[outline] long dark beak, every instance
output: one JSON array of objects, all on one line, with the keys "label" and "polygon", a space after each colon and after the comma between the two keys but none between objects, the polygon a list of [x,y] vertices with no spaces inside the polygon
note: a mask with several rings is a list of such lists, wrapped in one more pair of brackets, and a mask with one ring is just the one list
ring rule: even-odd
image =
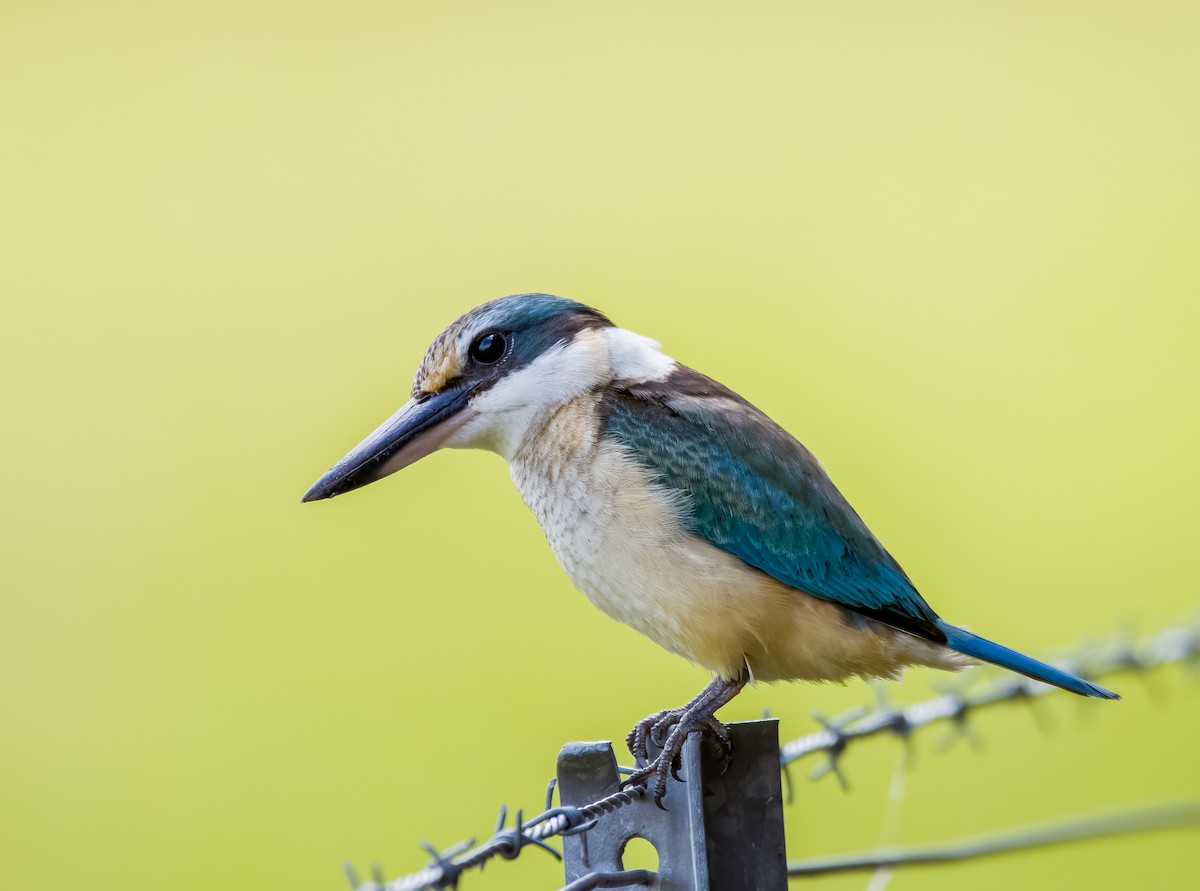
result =
[{"label": "long dark beak", "polygon": [[369,484],[408,466],[437,450],[447,438],[477,414],[468,404],[473,387],[456,387],[435,395],[411,400],[318,480],[302,498],[302,503],[330,498]]}]

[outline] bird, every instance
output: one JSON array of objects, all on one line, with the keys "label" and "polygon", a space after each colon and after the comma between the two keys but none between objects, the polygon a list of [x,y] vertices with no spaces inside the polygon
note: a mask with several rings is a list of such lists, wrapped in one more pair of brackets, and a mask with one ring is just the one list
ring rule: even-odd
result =
[{"label": "bird", "polygon": [[554,554],[574,585],[600,610],[714,675],[712,681],[688,704],[654,713],[636,724],[625,739],[639,767],[624,783],[651,785],[660,808],[671,776],[677,776],[686,737],[700,732],[726,764],[732,755],[731,735],[714,714],[751,682],[894,679],[909,665],[958,670],[981,660],[1090,698],[1120,699],[1103,687],[943,621],[847,501],[809,450],[746,398],[664,353],[657,341],[615,325],[605,314],[580,302],[544,293],[523,293],[492,300],[465,313],[434,339],[417,369],[408,402],[314,483],[303,502],[332,498],[389,476],[441,448],[491,450],[507,460],[514,485],[539,522]]}]

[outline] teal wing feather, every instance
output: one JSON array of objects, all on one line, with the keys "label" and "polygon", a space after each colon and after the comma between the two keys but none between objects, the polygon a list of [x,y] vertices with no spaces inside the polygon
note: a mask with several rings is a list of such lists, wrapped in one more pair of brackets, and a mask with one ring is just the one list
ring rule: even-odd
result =
[{"label": "teal wing feather", "polygon": [[937,617],[896,562],[867,528],[807,449],[763,413],[721,384],[680,365],[665,381],[633,384],[608,390],[601,403],[604,430],[652,473],[659,485],[683,493],[690,507],[686,520],[695,534],[791,587],[939,643],[947,640]]}]

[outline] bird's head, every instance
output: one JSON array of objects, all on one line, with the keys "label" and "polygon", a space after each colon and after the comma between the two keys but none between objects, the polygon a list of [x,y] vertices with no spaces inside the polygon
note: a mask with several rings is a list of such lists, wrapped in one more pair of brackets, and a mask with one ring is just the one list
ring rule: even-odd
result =
[{"label": "bird's head", "polygon": [[452,323],[431,344],[415,376],[409,401],[325,474],[305,493],[304,502],[329,498],[371,483],[407,466],[441,448],[485,448],[510,458],[535,422],[572,397],[596,387],[612,376],[611,345],[607,332],[618,331],[603,314],[580,303],[546,294],[522,294],[501,298],[475,308]]}]

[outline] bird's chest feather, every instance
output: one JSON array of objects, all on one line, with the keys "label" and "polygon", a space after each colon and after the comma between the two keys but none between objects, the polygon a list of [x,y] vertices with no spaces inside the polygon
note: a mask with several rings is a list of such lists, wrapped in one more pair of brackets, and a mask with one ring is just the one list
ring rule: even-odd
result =
[{"label": "bird's chest feather", "polygon": [[654,584],[646,579],[651,555],[659,553],[680,535],[677,507],[666,494],[652,487],[647,472],[599,434],[593,406],[586,400],[578,400],[559,411],[515,457],[510,468],[518,490],[539,521],[556,556],[577,586],[601,607],[627,621],[627,611],[637,605],[624,606],[618,601],[645,599]]},{"label": "bird's chest feather", "polygon": [[[713,644],[723,651],[720,655],[697,652],[706,648],[704,624],[729,622],[721,605],[738,589],[758,582],[743,564],[687,533],[681,519],[687,507],[682,498],[654,485],[650,473],[615,443],[604,439],[598,428],[593,400],[584,398],[563,407],[514,457],[510,465],[513,479],[522,496],[539,521],[560,564],[580,591],[609,615],[628,624],[673,651],[704,664],[740,663],[740,651],[736,656],[723,640]],[[714,628],[714,638],[728,636]]]}]

